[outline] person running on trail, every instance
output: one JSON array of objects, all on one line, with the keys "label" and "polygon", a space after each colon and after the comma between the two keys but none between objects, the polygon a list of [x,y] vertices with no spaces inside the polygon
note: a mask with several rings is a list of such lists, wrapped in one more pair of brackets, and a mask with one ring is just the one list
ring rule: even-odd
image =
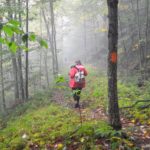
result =
[{"label": "person running on trail", "polygon": [[79,104],[80,96],[82,88],[86,87],[85,86],[85,75],[86,77],[88,73],[87,72],[87,71],[83,65],[82,65],[80,60],[79,60],[74,63],[77,65],[71,66],[70,72],[69,73],[70,81],[69,85],[73,92],[73,97],[76,102],[75,107],[75,108],[79,108],[80,106]]}]

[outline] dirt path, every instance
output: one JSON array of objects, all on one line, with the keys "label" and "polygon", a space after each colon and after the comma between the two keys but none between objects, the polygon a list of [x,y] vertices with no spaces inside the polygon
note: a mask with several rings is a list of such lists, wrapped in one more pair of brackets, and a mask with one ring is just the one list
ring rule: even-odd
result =
[{"label": "dirt path", "polygon": [[[103,108],[101,107],[97,108],[94,110],[88,109],[88,107],[84,106],[85,105],[81,103],[81,108],[79,109],[74,109],[74,102],[73,99],[68,99],[67,101],[64,97],[64,95],[63,91],[59,90],[55,90],[53,93],[53,101],[62,106],[67,107],[71,109],[73,109],[78,113],[81,113],[83,119],[87,120],[88,119],[98,119],[107,121],[106,120],[108,119],[106,113],[105,113]],[[122,129],[130,135],[132,136],[130,137],[134,140],[138,147],[139,147],[143,150],[150,150],[150,126],[146,125],[137,125],[125,118],[121,118],[122,125]]]},{"label": "dirt path", "polygon": [[55,103],[56,101],[56,103],[61,105],[62,106],[71,108],[69,109],[73,109],[77,112],[81,111],[81,112],[83,116],[88,118],[95,119],[107,120],[107,117],[105,113],[103,108],[98,108],[94,110],[87,109],[85,105],[87,105],[82,103],[80,104],[81,108],[79,109],[74,109],[74,104],[76,103],[72,100],[74,99],[70,99],[66,100],[64,98],[64,93],[60,90],[56,91],[56,89],[53,93],[53,98],[52,98]]}]

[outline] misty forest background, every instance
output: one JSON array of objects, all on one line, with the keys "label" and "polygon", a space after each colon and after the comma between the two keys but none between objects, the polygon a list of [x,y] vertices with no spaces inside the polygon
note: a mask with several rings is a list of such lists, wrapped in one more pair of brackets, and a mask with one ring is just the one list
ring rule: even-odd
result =
[{"label": "misty forest background", "polygon": [[[21,0],[1,0],[0,3],[0,149],[17,150],[28,149],[32,150],[37,149],[83,150],[89,149],[94,150],[139,149],[150,148],[150,109],[149,111],[150,103],[150,37],[150,1],[148,0],[113,0]],[[68,74],[70,68],[76,60],[81,60],[82,64],[87,68],[89,74],[86,79],[87,83],[81,95],[81,109],[73,109],[74,102],[72,99],[71,91],[68,86],[69,79]]]}]

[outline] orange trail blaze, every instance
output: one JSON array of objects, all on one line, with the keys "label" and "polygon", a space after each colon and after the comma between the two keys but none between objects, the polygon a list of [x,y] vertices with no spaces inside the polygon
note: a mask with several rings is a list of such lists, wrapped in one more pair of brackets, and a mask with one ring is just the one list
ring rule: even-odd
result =
[{"label": "orange trail blaze", "polygon": [[110,59],[112,63],[116,63],[117,61],[117,53],[116,52],[112,52],[110,55]]}]

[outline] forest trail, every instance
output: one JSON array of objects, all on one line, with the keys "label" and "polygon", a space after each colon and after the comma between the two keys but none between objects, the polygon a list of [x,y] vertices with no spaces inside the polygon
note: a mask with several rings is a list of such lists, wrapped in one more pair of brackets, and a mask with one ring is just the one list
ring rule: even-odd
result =
[{"label": "forest trail", "polygon": [[86,119],[96,119],[107,120],[107,117],[104,111],[104,108],[100,107],[95,109],[96,110],[92,110],[88,109],[87,103],[83,102],[80,103],[80,108],[75,109],[74,106],[75,102],[74,101],[72,97],[72,99],[68,99],[68,100],[64,98],[64,93],[60,90],[57,91],[56,89],[53,93],[53,101],[62,106],[67,107],[71,109],[74,109],[77,113],[81,112],[82,116]]},{"label": "forest trail", "polygon": [[[89,109],[87,104],[83,102],[80,103],[81,108],[79,109],[75,109],[74,106],[75,103],[72,97],[72,99],[65,99],[64,94],[65,93],[61,90],[54,90],[52,98],[54,102],[60,105],[70,109],[74,109],[74,111],[78,113],[82,120],[82,122],[86,121],[87,120],[102,120],[107,121],[108,117],[104,110],[105,109],[101,107],[97,108],[94,110]],[[134,122],[134,120],[128,120],[128,119],[121,116],[122,128],[123,131],[129,135],[130,135],[130,137],[136,144],[139,147],[143,150],[150,150],[150,125],[141,125]]]}]

